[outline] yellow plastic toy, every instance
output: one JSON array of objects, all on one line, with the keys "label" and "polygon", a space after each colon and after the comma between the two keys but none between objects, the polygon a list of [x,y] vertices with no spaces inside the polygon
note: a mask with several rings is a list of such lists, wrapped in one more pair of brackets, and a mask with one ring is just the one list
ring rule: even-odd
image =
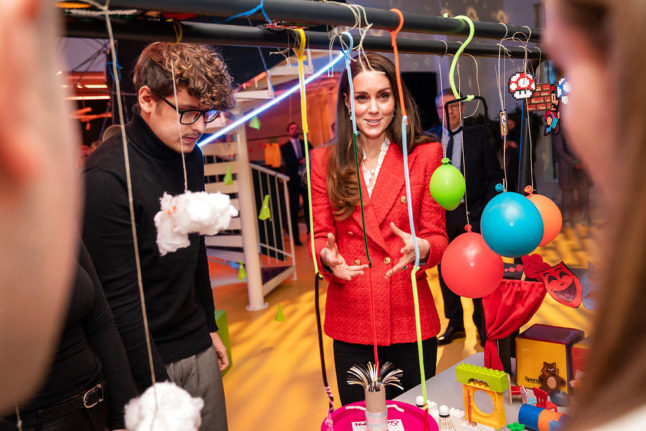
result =
[{"label": "yellow plastic toy", "polygon": [[[506,423],[503,392],[508,388],[508,381],[507,374],[502,371],[494,370],[470,364],[463,364],[456,366],[456,375],[457,381],[463,385],[463,390],[465,410],[465,416],[469,422],[475,422],[498,429],[504,427]],[[489,414],[485,413],[478,408],[474,398],[476,391],[481,391],[487,394],[493,402],[493,411]]]}]

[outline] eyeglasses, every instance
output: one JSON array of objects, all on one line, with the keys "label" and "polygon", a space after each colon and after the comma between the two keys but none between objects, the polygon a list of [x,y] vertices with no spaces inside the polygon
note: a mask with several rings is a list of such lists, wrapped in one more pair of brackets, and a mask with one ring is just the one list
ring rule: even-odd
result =
[{"label": "eyeglasses", "polygon": [[163,97],[160,98],[173,109],[179,112],[180,116],[180,123],[184,125],[190,125],[194,123],[203,115],[205,123],[209,123],[215,120],[219,115],[220,111],[216,109],[204,110],[197,110],[193,109],[189,110],[180,110],[173,104]]}]

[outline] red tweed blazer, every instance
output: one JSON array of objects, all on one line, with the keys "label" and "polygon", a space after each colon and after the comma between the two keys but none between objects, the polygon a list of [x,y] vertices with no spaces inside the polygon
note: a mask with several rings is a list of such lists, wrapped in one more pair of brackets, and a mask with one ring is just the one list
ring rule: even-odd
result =
[{"label": "red tweed blazer", "polygon": [[[404,231],[410,232],[403,163],[403,155],[399,146],[393,142],[386,153],[370,199],[362,177],[362,190],[368,246],[373,267],[360,276],[348,281],[336,278],[332,273],[325,271],[320,263],[320,251],[325,246],[328,232],[335,234],[340,252],[349,264],[367,263],[364,246],[360,207],[356,208],[352,216],[344,220],[335,220],[332,207],[326,193],[327,165],[330,147],[317,148],[312,152],[311,185],[315,250],[321,271],[329,283],[326,302],[325,333],[334,339],[350,343],[373,344],[370,311],[370,283],[374,293],[375,320],[378,345],[414,342],[416,338],[413,297],[410,276],[411,268],[396,273],[388,280],[384,274],[400,260],[403,241],[391,231],[389,223],[393,223]],[[435,304],[426,278],[425,270],[438,264],[447,245],[444,211],[429,194],[429,183],[432,173],[441,164],[442,148],[439,142],[418,145],[408,158],[416,235],[429,241],[430,252],[427,264],[417,272],[417,281],[423,339],[431,338],[439,332],[440,326]]]}]

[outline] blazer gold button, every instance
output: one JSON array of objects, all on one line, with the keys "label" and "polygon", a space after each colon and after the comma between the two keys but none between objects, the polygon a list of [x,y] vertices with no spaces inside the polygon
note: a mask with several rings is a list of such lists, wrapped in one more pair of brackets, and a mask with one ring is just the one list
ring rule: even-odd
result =
[{"label": "blazer gold button", "polygon": [[406,204],[407,202],[407,197],[405,196],[401,196],[401,203]]},{"label": "blazer gold button", "polygon": [[356,265],[360,265],[361,263],[362,262],[358,259],[355,259],[354,264]]},{"label": "blazer gold button", "polygon": [[353,236],[354,234],[354,232],[350,231],[348,231],[347,234],[349,236]]},{"label": "blazer gold button", "polygon": [[390,264],[391,262],[391,261],[390,257],[386,257],[384,260],[385,265],[386,264]]}]

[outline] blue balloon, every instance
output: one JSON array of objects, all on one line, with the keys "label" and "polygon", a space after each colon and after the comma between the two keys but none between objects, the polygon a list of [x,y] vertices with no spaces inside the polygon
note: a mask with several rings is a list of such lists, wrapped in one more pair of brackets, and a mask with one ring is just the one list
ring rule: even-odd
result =
[{"label": "blue balloon", "polygon": [[513,192],[505,192],[499,194],[490,200],[484,209],[481,219],[481,232],[486,243],[493,251],[504,257],[517,257],[526,255],[535,249],[539,244],[542,238],[544,229],[541,215],[535,205],[523,195]]}]

